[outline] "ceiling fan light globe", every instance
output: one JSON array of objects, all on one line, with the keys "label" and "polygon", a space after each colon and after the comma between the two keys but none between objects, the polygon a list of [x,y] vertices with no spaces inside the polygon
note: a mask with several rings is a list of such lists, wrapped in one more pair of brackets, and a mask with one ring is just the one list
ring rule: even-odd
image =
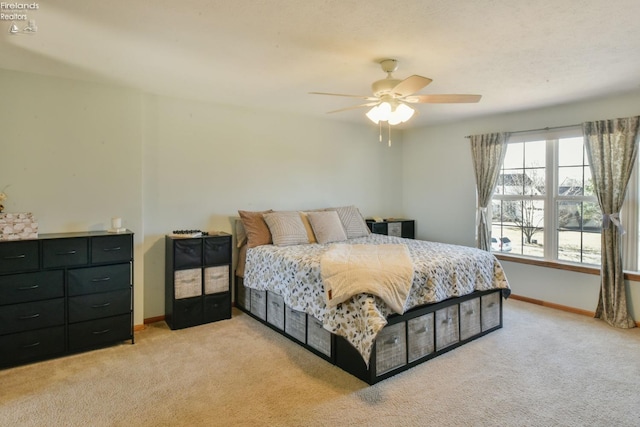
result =
[{"label": "ceiling fan light globe", "polygon": [[399,104],[394,113],[400,117],[400,121],[402,122],[406,122],[407,121],[414,115],[415,111],[414,109],[410,107],[405,104],[401,103],[402,104]]},{"label": "ceiling fan light globe", "polygon": [[379,109],[377,105],[376,105],[367,112],[366,115],[373,123],[378,124],[380,120],[379,115]]}]

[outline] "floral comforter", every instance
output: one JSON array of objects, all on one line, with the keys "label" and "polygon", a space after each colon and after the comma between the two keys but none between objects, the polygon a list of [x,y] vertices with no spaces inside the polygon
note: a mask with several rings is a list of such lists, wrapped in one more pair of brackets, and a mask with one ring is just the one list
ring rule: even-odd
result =
[{"label": "floral comforter", "polygon": [[[327,307],[321,276],[320,257],[329,248],[331,244],[306,244],[281,247],[273,245],[258,246],[247,250],[244,285],[258,290],[269,290],[284,297],[285,303],[293,309],[307,313],[320,321],[328,331],[346,338],[360,353],[367,365],[377,333],[386,325],[386,318],[394,312],[379,298],[369,294],[360,294],[335,307]],[[498,260],[489,252],[470,247],[372,234],[366,237],[350,239],[347,243],[360,244],[406,244],[415,270],[405,310],[418,306],[468,294],[477,290],[504,289],[505,297],[510,293],[508,281]]]}]

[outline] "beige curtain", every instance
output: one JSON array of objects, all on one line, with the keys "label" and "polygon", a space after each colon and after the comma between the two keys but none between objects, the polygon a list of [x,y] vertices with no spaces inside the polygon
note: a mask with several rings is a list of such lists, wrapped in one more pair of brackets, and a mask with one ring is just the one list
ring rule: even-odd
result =
[{"label": "beige curtain", "polygon": [[583,123],[586,150],[590,162],[595,190],[603,215],[603,221],[601,243],[601,289],[595,317],[600,318],[615,327],[624,328],[634,327],[635,323],[628,313],[626,293],[623,272],[621,244],[621,236],[624,231],[621,226],[619,214],[625,197],[627,186],[637,154],[639,139],[638,129],[640,116],[629,118],[588,122]]},{"label": "beige curtain", "polygon": [[477,247],[486,250],[490,250],[491,246],[491,221],[488,217],[488,209],[500,172],[506,150],[506,141],[508,134],[504,133],[493,133],[482,135],[474,135],[470,136],[473,163],[475,173],[478,199],[477,230]]}]

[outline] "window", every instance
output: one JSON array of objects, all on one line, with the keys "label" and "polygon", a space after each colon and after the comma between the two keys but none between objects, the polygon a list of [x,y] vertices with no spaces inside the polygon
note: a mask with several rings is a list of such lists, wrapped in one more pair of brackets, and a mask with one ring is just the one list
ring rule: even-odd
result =
[{"label": "window", "polygon": [[[600,246],[602,215],[594,192],[590,169],[580,127],[542,134],[514,135],[509,139],[506,153],[492,201],[492,239],[496,239],[491,248],[495,251],[546,259],[600,265]],[[504,245],[504,238],[510,243]]]}]

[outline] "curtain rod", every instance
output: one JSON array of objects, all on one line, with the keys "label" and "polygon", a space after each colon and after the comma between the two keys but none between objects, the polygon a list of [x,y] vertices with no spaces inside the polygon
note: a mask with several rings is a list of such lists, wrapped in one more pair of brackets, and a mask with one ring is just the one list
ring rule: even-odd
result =
[{"label": "curtain rod", "polygon": [[[539,128],[535,129],[524,130],[509,132],[506,133],[513,134],[524,133],[540,131],[546,131],[560,129],[576,127],[582,126],[582,124],[575,124],[573,125],[568,125],[552,127]],[[468,135],[464,137],[468,139],[472,135]]]}]

